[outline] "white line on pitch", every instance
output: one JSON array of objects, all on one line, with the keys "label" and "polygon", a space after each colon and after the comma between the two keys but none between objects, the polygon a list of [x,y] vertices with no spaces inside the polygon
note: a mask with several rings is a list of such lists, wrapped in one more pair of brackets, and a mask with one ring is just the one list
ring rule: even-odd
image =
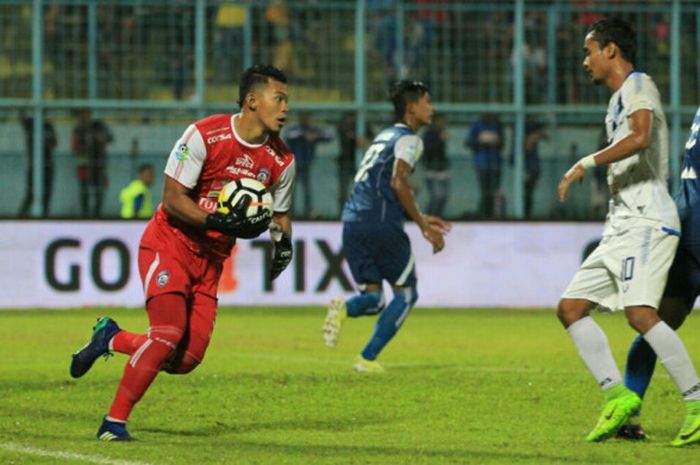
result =
[{"label": "white line on pitch", "polygon": [[76,453],[56,450],[49,450],[12,443],[0,443],[0,449],[12,452],[36,456],[46,457],[65,460],[72,460],[103,465],[153,465],[146,462],[140,462],[117,459],[113,459]]}]

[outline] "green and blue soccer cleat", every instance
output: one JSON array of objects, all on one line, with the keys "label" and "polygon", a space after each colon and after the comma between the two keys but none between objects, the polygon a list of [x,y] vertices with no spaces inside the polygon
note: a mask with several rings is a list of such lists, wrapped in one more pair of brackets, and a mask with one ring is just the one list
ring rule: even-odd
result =
[{"label": "green and blue soccer cleat", "polygon": [[673,446],[680,447],[700,442],[700,400],[696,400],[687,402],[687,414],[683,425],[677,436],[672,440],[671,445]]},{"label": "green and blue soccer cleat", "polygon": [[101,441],[129,441],[133,440],[132,436],[128,432],[126,428],[126,423],[111,421],[105,416],[101,425],[96,435],[97,439]]},{"label": "green and blue soccer cleat", "polygon": [[634,412],[638,411],[641,406],[641,400],[637,394],[621,385],[619,387],[620,394],[608,400],[605,405],[597,424],[585,439],[589,442],[598,442],[608,438],[617,432],[620,428]]},{"label": "green and blue soccer cleat", "polygon": [[70,369],[70,374],[73,378],[77,378],[81,377],[90,370],[96,359],[102,356],[108,357],[112,354],[109,350],[109,341],[121,330],[115,321],[108,317],[102,317],[97,320],[97,324],[93,328],[93,334],[90,341],[83,347],[73,354]]}]

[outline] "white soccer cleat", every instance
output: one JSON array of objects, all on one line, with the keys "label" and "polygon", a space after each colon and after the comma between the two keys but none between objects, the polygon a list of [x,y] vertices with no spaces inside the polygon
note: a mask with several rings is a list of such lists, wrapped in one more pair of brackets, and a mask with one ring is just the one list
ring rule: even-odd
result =
[{"label": "white soccer cleat", "polygon": [[328,307],[327,314],[322,329],[324,341],[328,347],[336,347],[342,325],[344,319],[345,319],[347,311],[344,299],[340,297],[337,297],[332,299]]},{"label": "white soccer cleat", "polygon": [[365,373],[380,373],[384,372],[384,368],[376,361],[372,361],[365,359],[362,355],[358,355],[355,359],[353,365],[354,370],[358,372]]}]

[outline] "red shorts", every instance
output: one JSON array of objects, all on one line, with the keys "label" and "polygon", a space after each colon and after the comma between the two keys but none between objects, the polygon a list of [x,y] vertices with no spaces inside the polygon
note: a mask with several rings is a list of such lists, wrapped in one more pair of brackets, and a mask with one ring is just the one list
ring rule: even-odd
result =
[{"label": "red shorts", "polygon": [[[181,240],[165,227],[151,220],[143,234],[140,244],[138,258],[139,270],[147,302],[158,295],[173,293],[183,295],[187,305],[187,327],[181,328],[187,335],[186,350],[200,362],[212,335],[217,311],[217,288],[223,265],[220,261],[203,257],[189,250]],[[149,314],[149,318],[153,320],[154,316]]]}]

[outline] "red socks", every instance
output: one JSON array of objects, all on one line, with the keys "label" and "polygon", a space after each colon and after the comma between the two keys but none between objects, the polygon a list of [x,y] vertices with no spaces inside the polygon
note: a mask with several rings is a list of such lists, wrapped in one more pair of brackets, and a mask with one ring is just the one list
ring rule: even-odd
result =
[{"label": "red socks", "polygon": [[147,336],[143,334],[137,334],[128,332],[122,330],[115,335],[112,340],[112,349],[116,352],[124,354],[131,355],[147,340]]},{"label": "red socks", "polygon": [[131,355],[125,369],[114,400],[108,415],[114,419],[126,422],[134,406],[142,397],[157,375],[163,362],[168,358],[179,342],[184,332],[186,324],[186,303],[184,297],[179,294],[163,294],[150,299],[147,304],[150,327],[149,335],[134,334],[123,331],[116,334],[112,341],[113,351]]}]

